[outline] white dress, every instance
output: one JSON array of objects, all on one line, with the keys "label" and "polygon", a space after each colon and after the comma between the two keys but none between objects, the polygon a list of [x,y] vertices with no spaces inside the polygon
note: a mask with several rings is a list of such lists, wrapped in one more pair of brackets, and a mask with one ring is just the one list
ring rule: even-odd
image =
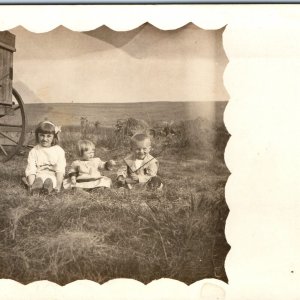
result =
[{"label": "white dress", "polygon": [[[111,179],[105,176],[101,175],[100,170],[105,168],[105,163],[99,158],[95,158],[86,161],[84,160],[77,160],[72,163],[70,169],[68,173],[69,178],[65,179],[63,183],[64,188],[67,189],[74,187],[89,189],[100,187],[107,187],[107,188],[111,187]],[[70,177],[74,175],[76,178],[76,185],[74,186],[72,185]]]},{"label": "white dress", "polygon": [[61,173],[65,174],[66,161],[65,157],[65,153],[63,149],[58,145],[53,146],[49,147],[44,147],[37,145],[32,149],[30,151],[28,157],[28,163],[25,172],[26,178],[30,175],[34,175],[40,178],[44,181],[48,178],[52,179],[54,188],[56,188],[57,183],[56,178],[56,173]]}]

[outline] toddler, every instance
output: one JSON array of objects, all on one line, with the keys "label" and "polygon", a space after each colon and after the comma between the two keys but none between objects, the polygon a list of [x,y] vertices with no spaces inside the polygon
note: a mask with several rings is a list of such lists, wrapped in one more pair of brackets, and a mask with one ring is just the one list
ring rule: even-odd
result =
[{"label": "toddler", "polygon": [[105,176],[102,176],[100,172],[101,169],[111,170],[115,164],[114,160],[110,160],[104,163],[99,157],[94,157],[95,151],[95,147],[94,143],[88,140],[80,140],[77,145],[78,154],[80,159],[74,161],[71,165],[71,167],[68,173],[68,178],[64,182],[64,188],[67,189],[74,187],[88,190],[101,187],[111,188],[111,179]]},{"label": "toddler", "polygon": [[60,131],[60,127],[55,126],[51,121],[43,121],[37,125],[35,132],[35,137],[37,145],[30,150],[28,157],[28,163],[25,172],[26,178],[29,188],[30,194],[38,194],[42,191],[47,194],[51,193],[54,189],[58,192],[60,191],[65,171],[66,163],[64,150],[58,145],[58,134]]},{"label": "toddler", "polygon": [[156,189],[161,189],[163,185],[160,178],[157,176],[158,168],[158,161],[154,157],[150,155],[151,147],[151,141],[149,136],[143,133],[139,133],[134,135],[131,139],[130,143],[131,149],[131,154],[124,159],[124,165],[118,170],[117,175],[117,187],[126,187],[131,189],[133,185],[145,185],[148,187]]}]

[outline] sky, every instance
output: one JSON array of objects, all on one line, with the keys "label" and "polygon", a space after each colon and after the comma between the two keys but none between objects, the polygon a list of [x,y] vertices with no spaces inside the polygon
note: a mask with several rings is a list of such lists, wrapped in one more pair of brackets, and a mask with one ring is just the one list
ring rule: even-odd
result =
[{"label": "sky", "polygon": [[112,103],[162,101],[223,101],[229,98],[223,83],[223,73],[228,61],[223,49],[222,40],[223,29],[215,30],[204,30],[190,23],[179,29],[166,31],[158,29],[150,24],[146,23],[130,31],[120,32],[114,31],[105,26],[86,32],[75,32],[61,26],[49,32],[39,34],[30,32],[22,27],[15,28],[9,31],[16,35],[16,51],[14,55],[14,86],[21,95],[25,103]]}]

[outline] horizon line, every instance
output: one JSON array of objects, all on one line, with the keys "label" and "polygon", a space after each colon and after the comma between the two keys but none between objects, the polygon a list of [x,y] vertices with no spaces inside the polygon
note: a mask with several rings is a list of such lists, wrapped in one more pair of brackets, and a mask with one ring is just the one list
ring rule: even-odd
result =
[{"label": "horizon line", "polygon": [[229,100],[230,99],[226,100],[208,100],[190,101],[159,101],[161,100],[153,101],[149,101],[131,102],[36,102],[24,103],[25,105],[28,104],[133,104],[152,103],[192,103],[211,102],[228,102]]}]

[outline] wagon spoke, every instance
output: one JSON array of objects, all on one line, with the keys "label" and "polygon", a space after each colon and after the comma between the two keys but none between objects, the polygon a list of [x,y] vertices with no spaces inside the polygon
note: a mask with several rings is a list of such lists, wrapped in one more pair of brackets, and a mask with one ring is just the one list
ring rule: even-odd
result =
[{"label": "wagon spoke", "polygon": [[18,154],[20,150],[24,143],[26,135],[26,117],[25,113],[24,104],[21,97],[17,91],[12,87],[12,95],[13,97],[10,103],[10,107],[5,114],[0,115],[1,122],[0,123],[0,162],[5,162],[12,158],[14,155]]},{"label": "wagon spoke", "polygon": [[7,152],[5,150],[1,144],[0,143],[0,148],[2,152],[3,152],[5,156],[8,156]]},{"label": "wagon spoke", "polygon": [[16,144],[18,144],[18,142],[14,140],[13,139],[2,132],[0,132],[0,136],[1,135],[11,141]]}]

